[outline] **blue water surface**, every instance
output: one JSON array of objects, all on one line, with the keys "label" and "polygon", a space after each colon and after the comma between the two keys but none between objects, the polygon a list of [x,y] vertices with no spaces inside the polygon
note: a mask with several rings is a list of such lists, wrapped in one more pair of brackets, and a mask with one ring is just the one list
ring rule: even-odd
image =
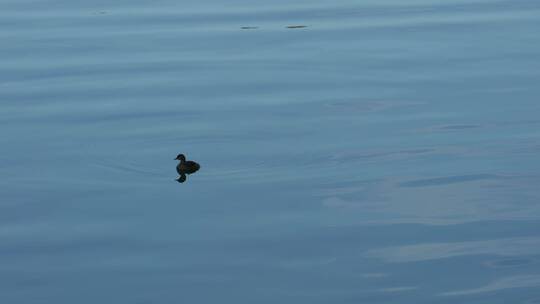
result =
[{"label": "blue water surface", "polygon": [[[158,0],[154,1],[0,0],[0,303],[21,304],[318,303],[540,303],[540,2],[536,0],[358,0],[228,1]],[[177,184],[174,158],[182,152],[203,167],[183,184]]]}]

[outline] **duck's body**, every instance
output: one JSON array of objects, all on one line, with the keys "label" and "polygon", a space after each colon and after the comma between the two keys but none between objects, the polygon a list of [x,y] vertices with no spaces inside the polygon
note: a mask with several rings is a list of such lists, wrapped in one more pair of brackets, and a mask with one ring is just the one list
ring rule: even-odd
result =
[{"label": "duck's body", "polygon": [[193,161],[186,161],[186,159],[184,155],[180,154],[175,158],[181,162],[176,166],[177,173],[181,176],[176,180],[182,183],[186,180],[186,175],[188,175],[194,173],[200,169],[200,165],[197,163]]},{"label": "duck's body", "polygon": [[179,174],[191,174],[199,170],[200,169],[200,165],[197,163],[193,161],[183,161],[185,162],[181,162],[177,165],[176,169]]}]

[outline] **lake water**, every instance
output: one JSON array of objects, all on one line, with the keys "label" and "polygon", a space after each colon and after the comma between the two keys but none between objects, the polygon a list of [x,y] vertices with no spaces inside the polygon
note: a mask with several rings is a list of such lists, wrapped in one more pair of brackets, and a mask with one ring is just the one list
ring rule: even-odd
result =
[{"label": "lake water", "polygon": [[[318,0],[230,1],[146,1],[0,0],[0,172],[0,302],[11,304],[53,304],[282,303],[540,303],[540,2],[536,0],[375,0],[334,2]],[[175,157],[182,152],[203,167],[181,184],[176,182]]]}]

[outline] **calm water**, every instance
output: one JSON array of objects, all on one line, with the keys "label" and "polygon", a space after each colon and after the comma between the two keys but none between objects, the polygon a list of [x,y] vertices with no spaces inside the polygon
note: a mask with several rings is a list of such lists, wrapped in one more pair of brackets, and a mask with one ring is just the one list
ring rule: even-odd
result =
[{"label": "calm water", "polygon": [[[540,303],[540,34],[540,3],[536,0],[467,0],[263,1],[146,1],[0,0],[0,172],[0,302],[9,304],[196,303]],[[202,169],[183,184],[176,183],[175,156],[180,152],[201,163]]]}]

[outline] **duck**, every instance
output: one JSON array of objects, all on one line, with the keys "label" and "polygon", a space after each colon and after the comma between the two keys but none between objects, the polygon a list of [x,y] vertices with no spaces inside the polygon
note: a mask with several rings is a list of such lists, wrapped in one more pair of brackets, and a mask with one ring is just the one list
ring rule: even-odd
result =
[{"label": "duck", "polygon": [[177,171],[180,176],[177,180],[178,182],[183,183],[187,178],[186,174],[187,175],[194,173],[200,169],[200,165],[196,162],[192,161],[186,161],[186,158],[184,154],[178,154],[175,160],[179,160],[180,161],[176,168]]}]

